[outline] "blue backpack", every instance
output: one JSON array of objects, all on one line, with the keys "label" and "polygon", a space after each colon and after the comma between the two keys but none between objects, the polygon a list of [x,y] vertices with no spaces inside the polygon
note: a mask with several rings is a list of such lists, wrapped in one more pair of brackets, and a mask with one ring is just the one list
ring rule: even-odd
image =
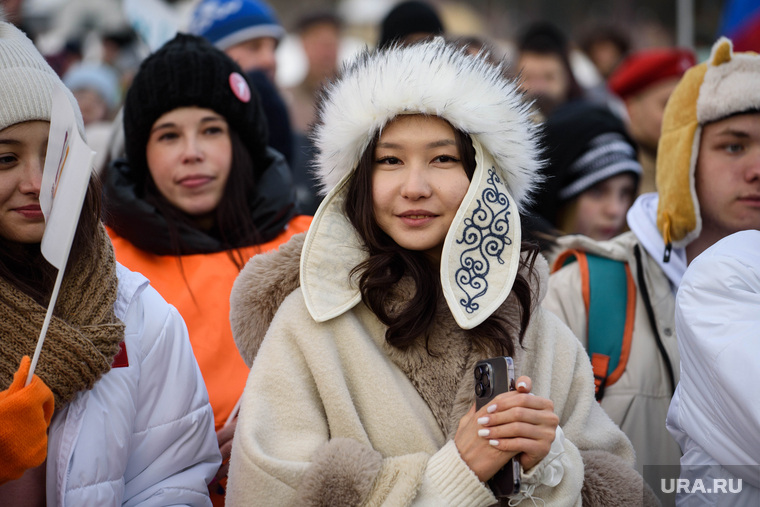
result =
[{"label": "blue backpack", "polygon": [[619,261],[584,252],[579,250],[566,250],[555,260],[553,267],[553,272],[570,263],[578,261],[582,282],[582,291],[588,324],[587,349],[593,370],[595,385],[595,394],[597,401],[601,401],[606,387],[615,383],[625,370],[630,352],[634,325],[636,301],[636,287],[627,262]]}]

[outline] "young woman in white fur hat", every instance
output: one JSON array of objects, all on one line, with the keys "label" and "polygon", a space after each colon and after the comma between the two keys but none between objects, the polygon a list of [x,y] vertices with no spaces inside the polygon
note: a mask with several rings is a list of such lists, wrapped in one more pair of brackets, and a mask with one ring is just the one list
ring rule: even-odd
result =
[{"label": "young woman in white fur hat", "polygon": [[[502,502],[540,499],[548,505],[640,503],[644,484],[634,469],[630,443],[594,402],[592,374],[586,354],[570,331],[539,306],[548,270],[533,246],[521,243],[520,211],[536,183],[536,135],[520,95],[499,68],[439,41],[361,55],[325,93],[313,137],[320,152],[316,167],[326,196],[307,235],[296,237],[276,252],[251,259],[233,286],[231,318],[237,346],[252,369],[244,394],[232,455],[227,501],[231,505],[489,505],[498,501],[486,483],[513,455],[522,465],[520,493]],[[516,363],[518,391],[502,394],[476,413],[473,368],[478,359],[510,354]]]}]

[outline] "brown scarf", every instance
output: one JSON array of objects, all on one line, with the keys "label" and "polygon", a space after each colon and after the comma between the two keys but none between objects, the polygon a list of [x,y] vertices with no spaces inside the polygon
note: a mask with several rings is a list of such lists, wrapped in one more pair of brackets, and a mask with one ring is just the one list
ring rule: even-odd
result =
[{"label": "brown scarf", "polygon": [[[63,280],[53,317],[50,323],[35,372],[54,393],[56,410],[70,402],[78,392],[91,389],[96,381],[108,371],[124,337],[124,324],[116,318],[113,307],[116,300],[118,283],[113,248],[103,226],[98,229],[97,247],[70,266]],[[0,391],[8,388],[23,355],[33,355],[46,312],[45,308],[4,279],[0,279]]]}]

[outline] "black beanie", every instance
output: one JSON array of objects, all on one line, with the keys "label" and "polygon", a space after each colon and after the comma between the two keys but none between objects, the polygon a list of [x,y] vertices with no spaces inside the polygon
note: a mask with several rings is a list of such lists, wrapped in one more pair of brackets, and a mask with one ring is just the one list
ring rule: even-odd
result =
[{"label": "black beanie", "polygon": [[179,34],[143,61],[125,97],[124,114],[125,150],[133,175],[144,178],[147,173],[146,148],[152,126],[159,117],[168,112],[181,107],[194,106],[210,109],[223,116],[247,148],[256,167],[263,167],[260,162],[265,160],[268,134],[259,96],[250,86],[238,64],[203,38],[186,34]]},{"label": "black beanie", "polygon": [[412,0],[403,2],[395,6],[382,21],[380,38],[378,44],[378,48],[384,48],[409,35],[417,33],[428,33],[432,35],[439,35],[444,33],[444,27],[435,10],[425,2]]},{"label": "black beanie", "polygon": [[549,160],[544,170],[546,177],[544,184],[535,197],[535,211],[556,226],[556,215],[563,204],[573,199],[596,184],[622,173],[632,174],[637,183],[642,173],[642,169],[637,159],[635,144],[628,134],[622,121],[607,108],[582,101],[573,101],[556,110],[543,125],[544,156]]}]

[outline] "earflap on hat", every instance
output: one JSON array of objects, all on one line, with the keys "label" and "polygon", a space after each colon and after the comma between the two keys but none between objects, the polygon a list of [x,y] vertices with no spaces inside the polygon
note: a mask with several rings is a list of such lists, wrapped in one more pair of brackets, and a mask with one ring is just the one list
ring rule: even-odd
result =
[{"label": "earflap on hat", "polygon": [[680,240],[685,240],[691,231],[696,231],[699,218],[699,210],[694,181],[694,170],[699,144],[699,124],[697,118],[697,99],[706,69],[706,64],[701,64],[687,71],[671,95],[664,112],[656,166],[656,184],[659,197],[657,219],[658,228],[668,249],[665,255],[668,259],[670,248],[683,246]]},{"label": "earflap on hat", "polygon": [[508,297],[519,268],[521,244],[521,224],[516,204],[490,155],[484,151],[479,142],[473,137],[472,141],[476,154],[476,168],[469,188],[457,212],[445,240],[441,258],[441,280],[444,297],[458,325],[464,329],[472,329],[487,319]]},{"label": "earflap on hat", "polygon": [[318,322],[324,322],[340,315],[355,306],[361,299],[358,284],[350,279],[351,270],[367,258],[366,249],[356,230],[345,215],[343,210],[349,183],[355,173],[351,172],[346,174],[330,193],[326,196],[316,212],[305,239],[300,260],[300,283],[307,308],[313,319]]}]

